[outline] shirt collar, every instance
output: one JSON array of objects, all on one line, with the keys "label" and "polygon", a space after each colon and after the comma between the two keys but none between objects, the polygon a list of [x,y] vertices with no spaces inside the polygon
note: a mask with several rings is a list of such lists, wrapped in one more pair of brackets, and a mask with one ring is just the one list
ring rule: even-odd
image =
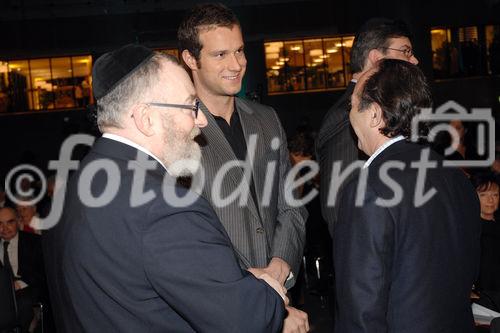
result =
[{"label": "shirt collar", "polygon": [[[19,232],[21,231],[18,231],[14,237],[10,240],[8,241],[9,243],[9,248],[13,247],[11,248],[17,247],[19,236]],[[2,239],[2,240],[1,244],[3,248],[3,245],[5,241],[5,240]]]},{"label": "shirt collar", "polygon": [[379,154],[380,154],[386,149],[393,144],[402,140],[406,138],[405,137],[401,135],[398,136],[393,138],[387,141],[376,150],[365,163],[363,166],[363,168],[367,168]]},{"label": "shirt collar", "polygon": [[128,139],[119,135],[114,134],[110,133],[103,133],[102,137],[120,142],[127,145],[131,146],[136,149],[141,151],[154,158],[161,165],[162,165],[165,170],[168,170],[161,160],[151,152],[147,149]]}]

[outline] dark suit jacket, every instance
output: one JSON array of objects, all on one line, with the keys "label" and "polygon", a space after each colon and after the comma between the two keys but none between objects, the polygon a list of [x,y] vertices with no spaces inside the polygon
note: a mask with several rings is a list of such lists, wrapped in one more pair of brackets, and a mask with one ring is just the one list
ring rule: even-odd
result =
[{"label": "dark suit jacket", "polygon": [[[237,159],[229,143],[213,117],[204,105],[200,106],[207,118],[209,124],[201,130],[206,141],[202,146],[202,164],[205,177],[205,184],[201,193],[212,205],[216,213],[226,230],[239,256],[242,267],[266,267],[272,257],[280,257],[291,266],[292,273],[297,277],[302,257],[305,240],[305,222],[307,218],[306,208],[290,206],[285,199],[284,183],[290,167],[290,162],[286,137],[276,112],[270,107],[236,97],[236,108],[239,115],[247,145],[247,152],[253,151],[254,157],[252,176],[258,203],[249,195],[246,203],[242,206],[238,199],[229,204],[221,206],[216,204],[212,191],[216,175],[224,164]],[[248,190],[248,184],[243,177],[244,173],[238,166],[229,169],[220,186],[221,198],[226,198],[242,184]],[[257,139],[253,150],[250,143],[252,135]],[[273,149],[271,142],[277,138],[278,145]],[[275,166],[268,172],[269,166]],[[286,286],[291,287],[292,283]]]},{"label": "dark suit jacket", "polygon": [[17,275],[23,281],[32,289],[33,293],[38,300],[44,296],[46,283],[44,266],[40,236],[33,234],[19,231],[18,250],[18,270]]},{"label": "dark suit jacket", "polygon": [[[349,116],[350,106],[350,99],[354,89],[355,83],[351,81],[347,87],[345,92],[340,98],[328,111],[323,120],[316,142],[316,150],[317,158],[320,168],[320,198],[323,217],[327,222],[331,231],[336,220],[337,211],[336,206],[328,205],[328,196],[330,192],[333,164],[337,162],[341,162],[341,169],[343,170],[352,163],[361,158],[367,157],[359,150],[357,144],[357,138],[350,124]],[[342,183],[347,184],[348,179]]]},{"label": "dark suit jacket", "polygon": [[[110,139],[99,138],[82,163],[80,170],[73,175],[68,187],[63,215],[60,223],[46,234],[44,240],[51,294],[58,331],[66,332],[276,332],[280,330],[284,312],[282,300],[273,289],[240,268],[227,235],[209,204],[195,194],[174,186],[175,182],[156,161],[152,171],[144,162],[136,161],[138,151],[134,148]],[[91,163],[104,160],[117,167],[112,173],[120,182],[119,190],[109,203],[101,207],[86,206],[79,198],[77,184]],[[155,196],[145,203],[132,208],[130,196],[135,173],[129,169],[136,169],[145,176],[144,186],[134,190],[135,195],[142,190]],[[105,171],[96,173],[91,182],[84,179],[84,186],[90,183],[93,196],[99,196],[109,184]],[[173,200],[174,193],[179,197],[190,195],[196,201],[186,207],[176,207]],[[162,188],[167,198],[163,199]]]},{"label": "dark suit jacket", "polygon": [[[355,207],[357,179],[348,184],[340,200],[339,217],[334,230],[334,260],[337,300],[335,332],[396,332],[400,333],[413,332],[474,332],[469,294],[478,270],[480,229],[478,198],[469,181],[459,169],[447,169],[440,167],[428,169],[425,181],[425,193],[433,188],[437,191],[427,202],[420,206],[414,205],[414,194],[416,190],[417,168],[410,168],[410,161],[420,161],[420,154],[425,147],[401,141],[390,146],[379,155],[368,168],[366,195],[361,206]],[[400,186],[403,195],[400,203],[389,207],[382,207],[376,203],[377,198],[390,199],[394,197],[394,182]],[[382,166],[389,161],[404,163],[404,169],[391,168],[388,173],[393,182],[383,182],[379,174]],[[431,160],[441,161],[441,157],[432,151]]]},{"label": "dark suit jacket", "polygon": [[4,266],[0,264],[0,324],[0,330],[13,327],[16,325],[16,317],[14,295],[12,280],[10,273]]}]

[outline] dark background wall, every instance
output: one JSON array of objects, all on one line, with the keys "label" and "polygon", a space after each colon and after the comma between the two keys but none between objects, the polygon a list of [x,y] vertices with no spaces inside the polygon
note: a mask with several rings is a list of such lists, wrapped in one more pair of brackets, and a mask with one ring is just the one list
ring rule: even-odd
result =
[{"label": "dark background wall", "polygon": [[[305,0],[301,1],[279,0],[269,1],[247,0],[221,1],[234,9],[240,19],[245,37],[248,66],[246,77],[246,91],[260,91],[262,102],[275,107],[288,134],[292,134],[297,126],[308,121],[314,129],[318,127],[325,112],[343,92],[343,90],[275,95],[268,95],[266,89],[264,42],[268,40],[344,34],[354,34],[363,22],[372,17],[379,16],[401,18],[409,24],[414,34],[414,50],[420,61],[420,66],[432,82],[436,106],[452,98],[466,107],[492,107],[496,115],[499,111],[500,81],[499,77],[487,77],[433,82],[430,41],[430,28],[438,26],[455,27],[488,24],[500,24],[500,0],[415,1],[377,0],[369,1]],[[177,27],[186,9],[199,2],[192,0],[110,0],[104,1],[64,0],[26,0],[22,1],[4,0],[0,3],[0,29],[2,36],[0,47],[0,60],[83,54],[92,54],[94,58],[107,51],[127,43],[139,42],[152,47],[175,47]],[[87,111],[82,110],[20,114],[0,114],[0,139],[5,149],[0,165],[0,177],[22,160],[31,160],[44,167],[49,159],[57,157],[61,143],[68,134],[79,132],[92,132]]]}]

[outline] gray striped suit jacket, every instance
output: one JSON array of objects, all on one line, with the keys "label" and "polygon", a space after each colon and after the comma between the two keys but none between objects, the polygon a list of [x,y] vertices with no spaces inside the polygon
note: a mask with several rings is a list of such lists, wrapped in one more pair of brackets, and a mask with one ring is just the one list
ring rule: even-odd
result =
[{"label": "gray striped suit jacket", "polygon": [[[342,171],[352,163],[361,159],[366,159],[366,156],[358,149],[357,142],[357,138],[349,121],[350,99],[354,89],[355,83],[351,81],[347,87],[345,92],[327,112],[324,118],[316,140],[316,149],[317,159],[320,169],[320,199],[323,218],[327,221],[330,232],[332,233],[333,227],[337,219],[338,206],[336,202],[334,206],[328,206],[328,199],[329,195],[332,190],[332,172],[334,163],[341,162],[341,169]],[[349,177],[341,184],[334,185],[340,185],[339,194],[351,177]]]},{"label": "gray striped suit jacket", "polygon": [[[284,185],[290,166],[286,137],[276,112],[270,107],[238,98],[236,98],[236,111],[239,115],[247,145],[247,156],[254,151],[253,166],[250,173],[254,182],[257,204],[253,199],[242,167],[231,167],[222,179],[220,189],[213,187],[217,181],[216,176],[222,166],[231,161],[237,161],[235,154],[213,117],[201,102],[200,109],[206,116],[209,125],[201,129],[203,135],[202,152],[202,164],[205,181],[202,190],[193,183],[193,189],[201,193],[212,205],[227,232],[238,255],[242,268],[267,266],[272,257],[278,257],[286,261],[290,266],[294,276],[298,274],[305,241],[305,222],[308,214],[304,207],[293,207],[288,205],[284,198]],[[226,205],[221,206],[219,198],[225,198],[239,189],[244,191],[248,199],[241,203],[239,198]],[[295,280],[287,282],[287,287],[292,286]],[[255,145],[251,144],[254,139]]]}]

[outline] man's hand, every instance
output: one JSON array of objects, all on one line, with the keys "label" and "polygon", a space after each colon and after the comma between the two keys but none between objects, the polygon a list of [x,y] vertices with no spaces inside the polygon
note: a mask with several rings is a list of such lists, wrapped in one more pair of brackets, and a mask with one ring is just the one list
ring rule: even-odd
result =
[{"label": "man's hand", "polygon": [[273,257],[268,266],[264,270],[272,277],[277,280],[280,284],[284,285],[285,282],[290,273],[290,266],[282,259],[277,257]]},{"label": "man's hand", "polygon": [[15,282],[14,280],[14,290],[17,291],[23,288],[22,283],[21,285],[20,281],[16,280]]},{"label": "man's hand", "polygon": [[287,309],[288,314],[284,321],[282,333],[304,333],[309,331],[308,315],[304,312],[290,306],[286,306],[286,311]]},{"label": "man's hand", "polygon": [[290,302],[286,296],[287,291],[285,287],[276,280],[269,275],[270,274],[265,273],[263,269],[249,268],[248,271],[253,274],[256,278],[264,280],[267,284],[273,288],[282,298],[286,306]]}]

